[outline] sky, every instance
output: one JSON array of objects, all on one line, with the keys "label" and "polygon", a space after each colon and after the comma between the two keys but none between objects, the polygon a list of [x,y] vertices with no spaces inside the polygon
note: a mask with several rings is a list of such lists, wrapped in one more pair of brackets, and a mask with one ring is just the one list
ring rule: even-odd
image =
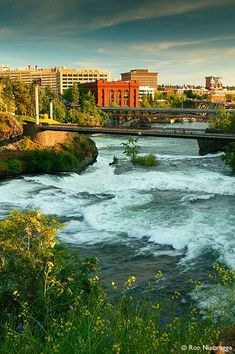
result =
[{"label": "sky", "polygon": [[120,79],[120,73],[139,68],[144,68],[159,72],[159,84],[195,84],[204,85],[204,77],[212,75],[222,76],[224,85],[235,85],[235,0],[59,0],[0,0],[0,64],[7,64],[13,67],[20,67],[29,65],[43,67],[64,66],[70,68],[94,68],[111,70],[113,79]]}]

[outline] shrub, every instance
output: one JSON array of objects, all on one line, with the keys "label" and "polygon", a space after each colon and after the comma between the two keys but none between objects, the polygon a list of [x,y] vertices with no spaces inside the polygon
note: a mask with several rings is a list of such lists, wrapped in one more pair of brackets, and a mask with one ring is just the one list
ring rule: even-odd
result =
[{"label": "shrub", "polygon": [[68,152],[58,152],[51,150],[35,150],[31,151],[26,151],[23,158],[26,164],[26,171],[33,173],[46,173],[65,172],[75,170],[79,167],[79,162],[77,158],[72,154]]},{"label": "shrub", "polygon": [[19,143],[19,148],[24,151],[29,149],[30,147],[30,145],[31,141],[29,137],[24,137]]},{"label": "shrub", "polygon": [[26,211],[22,213],[15,210],[10,215],[0,222],[0,244],[1,276],[0,299],[0,323],[10,317],[15,315],[18,324],[25,319],[17,317],[27,304],[27,309],[33,318],[32,323],[36,320],[45,326],[48,316],[53,316],[54,318],[62,313],[65,315],[69,311],[70,307],[75,305],[76,297],[82,292],[86,296],[91,291],[91,287],[95,291],[96,287],[88,278],[88,273],[97,270],[97,263],[95,258],[89,258],[84,261],[80,261],[75,254],[69,253],[66,248],[59,244],[55,236],[57,232],[62,226],[55,218],[43,215],[38,210],[32,211]]},{"label": "shrub", "polygon": [[133,163],[137,165],[141,165],[146,167],[157,166],[159,163],[155,155],[153,154],[147,154],[149,155],[141,156],[135,156],[132,160]]},{"label": "shrub", "polygon": [[235,172],[235,143],[230,143],[226,148],[224,157],[223,155],[222,158],[222,160],[228,165],[232,168],[233,172]]},{"label": "shrub", "polygon": [[[52,353],[146,353],[182,353],[182,344],[187,349],[190,345],[200,348],[194,352],[199,354],[203,344],[216,345],[221,338],[221,321],[215,324],[207,317],[208,311],[202,311],[205,317],[201,317],[199,311],[187,303],[188,310],[178,308],[174,309],[174,305],[170,299],[167,303],[158,301],[150,302],[148,293],[147,299],[135,298],[132,288],[136,281],[135,275],[130,276],[122,287],[113,281],[112,286],[114,293],[117,286],[122,293],[112,301],[107,298],[97,274],[98,268],[96,258],[88,258],[81,260],[57,242],[56,234],[62,225],[53,217],[46,216],[35,210],[22,212],[14,211],[0,223],[0,265],[1,275],[0,298],[0,353],[23,353],[27,354]],[[225,271],[220,267],[222,285],[234,288],[235,271]],[[161,281],[162,272],[158,271],[155,276],[157,282]],[[173,298],[179,298],[181,293],[175,292]],[[220,308],[219,302],[215,312]]]},{"label": "shrub", "polygon": [[8,165],[8,169],[11,174],[16,175],[20,174],[22,171],[22,165],[21,161],[16,159],[11,159],[13,160],[9,160]]},{"label": "shrub", "polygon": [[118,164],[119,161],[117,157],[114,155],[113,158],[112,164]]},{"label": "shrub", "polygon": [[7,163],[5,161],[1,161],[0,159],[0,172],[8,172],[9,171]]}]

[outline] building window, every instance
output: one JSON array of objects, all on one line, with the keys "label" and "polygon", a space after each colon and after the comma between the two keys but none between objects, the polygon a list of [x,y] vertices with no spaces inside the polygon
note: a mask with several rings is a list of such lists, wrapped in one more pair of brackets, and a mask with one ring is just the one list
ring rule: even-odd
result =
[{"label": "building window", "polygon": [[129,105],[129,92],[130,91],[126,90],[124,92],[124,105],[127,106]]},{"label": "building window", "polygon": [[116,102],[120,107],[122,103],[121,101],[122,93],[121,95],[121,90],[117,90],[116,101]]},{"label": "building window", "polygon": [[102,89],[102,105],[104,108],[105,104],[105,91],[106,90]]},{"label": "building window", "polygon": [[135,108],[137,104],[136,105],[137,102],[136,97],[137,99],[136,91],[138,90],[134,89],[134,104]]},{"label": "building window", "polygon": [[109,90],[109,103],[113,103],[114,101],[114,91],[113,90]]}]

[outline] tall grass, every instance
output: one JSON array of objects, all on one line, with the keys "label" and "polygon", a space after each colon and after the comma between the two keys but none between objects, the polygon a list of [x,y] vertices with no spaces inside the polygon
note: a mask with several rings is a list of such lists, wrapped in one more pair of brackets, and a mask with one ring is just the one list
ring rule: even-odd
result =
[{"label": "tall grass", "polygon": [[[1,269],[0,304],[0,353],[13,354],[47,354],[51,353],[104,354],[116,353],[145,354],[192,353],[190,346],[194,348],[193,353],[201,354],[203,345],[214,346],[228,334],[234,330],[234,322],[229,323],[228,330],[225,323],[216,323],[213,319],[213,313],[204,309],[203,314],[192,304],[188,304],[187,309],[180,309],[177,304],[182,296],[179,292],[175,292],[172,298],[153,302],[148,294],[144,297],[136,296],[134,289],[138,280],[134,275],[130,275],[124,284],[120,285],[111,279],[109,288],[105,288],[99,276],[96,258],[92,258],[81,260],[58,243],[55,237],[57,231],[61,226],[55,218],[45,216],[37,211],[15,212],[0,222],[0,243]],[[221,285],[234,289],[235,279],[234,272],[218,267],[214,271],[221,273]],[[163,275],[161,271],[157,271],[155,275],[156,281],[160,281]],[[107,289],[109,293],[113,291],[116,296],[107,296]]]}]

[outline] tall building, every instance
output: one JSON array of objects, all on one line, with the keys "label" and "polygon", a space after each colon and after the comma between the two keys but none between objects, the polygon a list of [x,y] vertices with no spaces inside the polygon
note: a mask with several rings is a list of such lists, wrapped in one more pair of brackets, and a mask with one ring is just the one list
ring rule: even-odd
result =
[{"label": "tall building", "polygon": [[222,77],[210,76],[206,77],[205,76],[206,83],[205,85],[206,89],[211,90],[222,90],[223,88],[222,81]]},{"label": "tall building", "polygon": [[141,102],[143,98],[144,95],[148,96],[146,97],[151,97],[152,99],[154,98],[154,94],[156,90],[153,88],[148,87],[150,86],[145,87],[147,86],[139,86],[139,101]]},{"label": "tall building", "polygon": [[68,69],[60,67],[48,68],[40,68],[37,66],[33,67],[29,66],[25,68],[10,69],[10,67],[6,65],[2,65],[0,68],[0,77],[8,77],[21,80],[22,81],[29,84],[36,79],[41,79],[41,83],[42,87],[50,86],[53,90],[61,94],[75,83],[82,82],[90,82],[94,81],[98,79],[107,80],[111,80],[111,73],[108,71],[92,69]]},{"label": "tall building", "polygon": [[150,72],[146,69],[136,69],[134,70],[130,70],[130,71],[125,73],[121,73],[121,80],[124,81],[138,80],[140,86],[148,87],[150,88],[157,89],[158,75],[158,73],[156,72]]},{"label": "tall building", "polygon": [[98,108],[99,107],[108,107],[113,105],[117,105],[119,107],[130,107],[134,108],[139,106],[139,85],[138,81],[134,80],[130,81],[114,81],[98,80],[95,82],[80,83],[79,86],[81,88],[85,88],[93,93],[96,98]]},{"label": "tall building", "polygon": [[33,80],[37,79],[41,79],[41,83],[42,87],[45,87],[49,85],[53,90],[57,90],[57,67],[53,68],[43,68],[43,69],[36,67],[38,66],[32,67],[30,65],[26,68],[20,68],[12,69],[8,68],[8,70],[0,71],[0,76],[4,77],[8,77],[22,81],[29,84],[32,83]]},{"label": "tall building", "polygon": [[99,70],[95,69],[73,69],[59,68],[57,75],[57,81],[59,86],[57,88],[59,93],[61,94],[75,83],[86,83],[93,82],[97,80],[111,80],[111,75],[110,71]]},{"label": "tall building", "polygon": [[10,69],[9,65],[4,64],[0,64],[0,73],[4,71],[10,70]]}]

